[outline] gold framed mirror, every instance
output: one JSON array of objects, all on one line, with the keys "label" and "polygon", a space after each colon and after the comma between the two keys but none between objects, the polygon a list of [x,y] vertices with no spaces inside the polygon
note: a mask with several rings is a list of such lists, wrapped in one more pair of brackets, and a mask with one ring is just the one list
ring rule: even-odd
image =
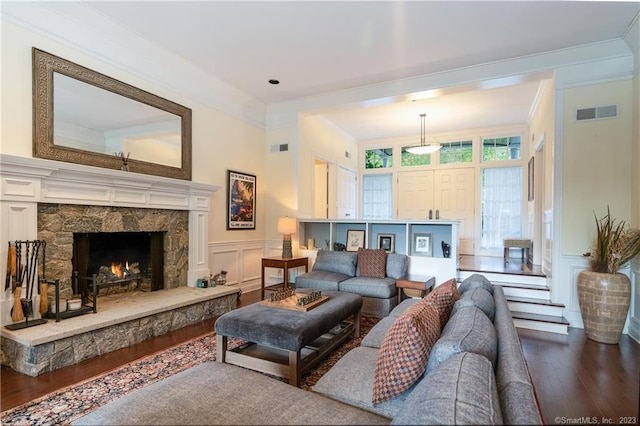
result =
[{"label": "gold framed mirror", "polygon": [[191,180],[192,174],[192,121],[190,109],[125,83],[33,47],[33,153],[34,157],[187,180]]}]

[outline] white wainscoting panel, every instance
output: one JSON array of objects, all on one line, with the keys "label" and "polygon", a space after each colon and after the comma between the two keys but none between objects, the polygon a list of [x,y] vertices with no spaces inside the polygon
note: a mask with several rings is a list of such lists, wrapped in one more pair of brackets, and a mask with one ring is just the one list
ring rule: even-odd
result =
[{"label": "white wainscoting panel", "polygon": [[223,270],[227,271],[227,285],[238,286],[245,292],[260,289],[261,277],[261,261],[264,251],[264,241],[239,241],[217,242],[209,243],[209,264],[213,276]]}]

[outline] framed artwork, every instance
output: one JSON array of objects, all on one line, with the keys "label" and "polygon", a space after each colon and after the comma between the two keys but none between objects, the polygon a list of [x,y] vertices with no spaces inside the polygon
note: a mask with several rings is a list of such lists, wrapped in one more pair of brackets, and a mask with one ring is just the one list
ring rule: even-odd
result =
[{"label": "framed artwork", "polygon": [[415,233],[414,235],[412,251],[412,255],[423,256],[433,256],[433,248],[432,233]]},{"label": "framed artwork", "polygon": [[346,251],[358,251],[359,248],[364,248],[365,244],[365,230],[347,230]]},{"label": "framed artwork", "polygon": [[255,229],[256,188],[256,176],[254,175],[228,170],[227,173],[227,230]]},{"label": "framed artwork", "polygon": [[377,247],[384,249],[388,253],[393,253],[395,248],[395,234],[377,234]]},{"label": "framed artwork", "polygon": [[528,201],[533,201],[534,199],[534,157],[532,156],[529,161],[528,164]]}]

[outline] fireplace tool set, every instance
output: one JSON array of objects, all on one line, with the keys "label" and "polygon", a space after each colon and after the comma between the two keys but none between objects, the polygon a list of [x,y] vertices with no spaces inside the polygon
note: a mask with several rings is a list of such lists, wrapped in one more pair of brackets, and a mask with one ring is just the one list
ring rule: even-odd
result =
[{"label": "fireplace tool set", "polygon": [[[7,268],[5,286],[5,292],[11,288],[14,298],[14,304],[11,310],[11,317],[15,324],[6,325],[6,329],[16,330],[46,323],[46,319],[28,319],[34,316],[36,310],[43,315],[48,311],[48,282],[45,277],[46,242],[42,240],[33,240],[31,241],[19,241],[9,242],[7,261]],[[40,301],[39,306],[34,306],[34,293],[40,294]]]}]

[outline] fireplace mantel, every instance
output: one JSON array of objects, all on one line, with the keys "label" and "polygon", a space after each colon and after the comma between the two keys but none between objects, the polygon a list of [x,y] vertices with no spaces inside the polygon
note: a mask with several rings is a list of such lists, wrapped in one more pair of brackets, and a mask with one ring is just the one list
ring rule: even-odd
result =
[{"label": "fireplace mantel", "polygon": [[[179,210],[189,211],[189,258],[187,286],[196,287],[197,279],[210,274],[207,252],[209,213],[211,196],[220,186],[122,171],[99,168],[49,160],[0,154],[0,258],[6,259],[8,241],[37,239],[37,204],[41,203]],[[11,291],[4,291],[1,298],[3,307],[12,299]],[[6,265],[0,262],[1,277],[5,274]],[[2,324],[6,320],[3,313]]]}]

